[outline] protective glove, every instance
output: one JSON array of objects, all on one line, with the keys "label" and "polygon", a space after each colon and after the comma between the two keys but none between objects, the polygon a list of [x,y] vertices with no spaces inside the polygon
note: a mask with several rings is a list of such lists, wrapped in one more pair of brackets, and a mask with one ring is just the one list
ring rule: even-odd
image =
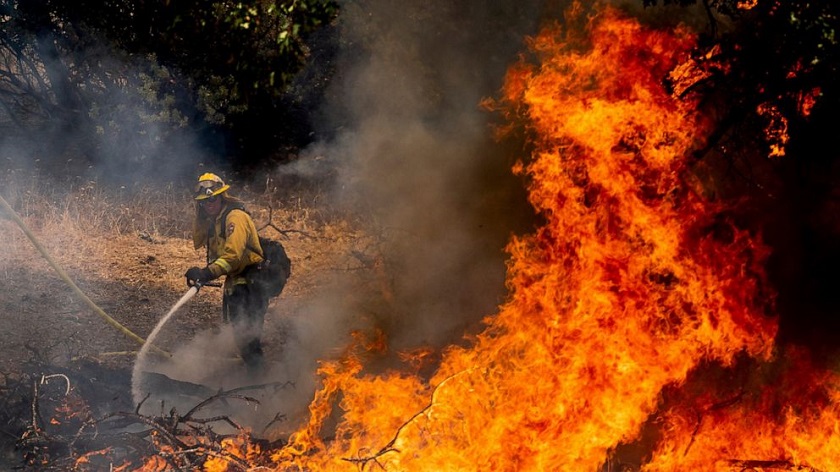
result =
[{"label": "protective glove", "polygon": [[209,269],[205,268],[194,267],[190,267],[185,274],[187,286],[191,287],[197,284],[203,284],[213,279],[213,274]]}]

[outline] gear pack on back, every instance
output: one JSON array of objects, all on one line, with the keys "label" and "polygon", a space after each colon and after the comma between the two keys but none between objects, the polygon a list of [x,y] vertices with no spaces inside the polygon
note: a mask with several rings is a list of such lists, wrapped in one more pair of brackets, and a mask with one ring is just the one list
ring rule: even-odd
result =
[{"label": "gear pack on back", "polygon": [[[275,240],[259,236],[260,245],[262,249],[262,253],[249,245],[248,249],[259,254],[263,257],[263,261],[251,267],[243,274],[249,283],[259,287],[268,298],[277,297],[282,291],[291,273],[291,261],[281,243]],[[222,216],[221,227],[226,228],[226,219],[229,212],[235,209],[246,211],[243,206],[237,206],[230,207]]]},{"label": "gear pack on back", "polygon": [[256,284],[261,287],[264,292],[269,298],[278,296],[282,291],[291,273],[291,262],[287,255],[285,250],[281,243],[275,240],[259,237],[260,244],[263,250],[263,256],[264,260],[248,271],[247,278],[250,283]]}]

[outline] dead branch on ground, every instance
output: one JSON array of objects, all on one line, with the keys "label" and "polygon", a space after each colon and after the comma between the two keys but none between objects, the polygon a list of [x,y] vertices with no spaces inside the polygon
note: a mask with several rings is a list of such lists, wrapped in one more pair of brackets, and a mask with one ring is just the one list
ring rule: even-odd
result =
[{"label": "dead branch on ground", "polygon": [[[7,432],[14,437],[17,450],[21,453],[21,468],[29,468],[41,471],[62,471],[66,470],[91,471],[116,466],[132,470],[157,459],[168,470],[198,470],[210,459],[225,461],[231,471],[246,470],[255,465],[240,457],[241,451],[231,444],[256,445],[262,450],[268,450],[279,445],[252,437],[250,431],[227,415],[201,417],[199,413],[213,403],[239,399],[249,404],[260,404],[257,399],[242,393],[248,390],[271,388],[278,389],[287,387],[291,382],[277,382],[219,391],[198,403],[182,416],[174,408],[165,414],[149,415],[124,411],[108,412],[97,419],[77,388],[80,381],[68,373],[25,375],[16,382],[29,384],[29,388],[15,388],[15,380],[7,377],[6,390],[27,397],[24,401],[12,402],[6,397],[5,404],[20,410],[0,412],[11,417],[19,418],[17,430]],[[224,432],[216,432],[215,426],[221,423],[231,429]]]},{"label": "dead branch on ground", "polygon": [[822,472],[817,469],[806,466],[798,465],[786,460],[729,460],[728,463],[731,467],[740,468],[740,470],[745,472],[747,471],[773,469],[780,470],[791,470],[805,472]]}]

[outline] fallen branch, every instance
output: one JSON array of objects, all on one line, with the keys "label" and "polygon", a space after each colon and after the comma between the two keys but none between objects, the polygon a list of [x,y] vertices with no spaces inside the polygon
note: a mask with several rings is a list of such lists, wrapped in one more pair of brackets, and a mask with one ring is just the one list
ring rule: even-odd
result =
[{"label": "fallen branch", "polygon": [[[85,385],[76,375],[92,375],[87,371],[66,370],[65,373],[27,374],[19,379],[5,379],[5,393],[15,392],[19,400],[3,398],[9,411],[3,413],[15,421],[2,420],[15,429],[8,434],[15,439],[16,450],[21,453],[21,467],[34,467],[43,472],[108,470],[109,465],[121,470],[203,470],[206,461],[224,461],[230,471],[251,470],[262,465],[272,465],[268,456],[241,457],[242,450],[269,451],[281,444],[252,437],[250,431],[235,418],[223,415],[198,415],[215,402],[236,399],[252,404],[260,404],[258,400],[246,392],[264,388],[270,394],[273,389],[287,388],[292,382],[277,382],[240,387],[226,391],[219,391],[200,401],[183,416],[174,409],[152,415],[140,414],[140,406],[134,411],[107,411],[94,415],[87,401],[80,396]],[[53,381],[62,378],[64,383]]]}]

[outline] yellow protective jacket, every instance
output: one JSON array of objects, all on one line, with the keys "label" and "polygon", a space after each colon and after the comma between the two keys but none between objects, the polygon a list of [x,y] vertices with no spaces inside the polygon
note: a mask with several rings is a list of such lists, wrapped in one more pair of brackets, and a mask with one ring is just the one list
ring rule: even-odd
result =
[{"label": "yellow protective jacket", "polygon": [[[260,245],[258,233],[254,223],[250,216],[244,209],[244,205],[238,200],[225,196],[223,206],[218,216],[213,220],[205,216],[200,208],[196,208],[196,218],[193,237],[195,249],[201,248],[206,245],[208,249],[208,268],[216,278],[225,275],[225,288],[228,292],[234,285],[248,283],[241,274],[248,266],[262,262],[262,249]],[[223,219],[225,227],[222,229]]]}]

